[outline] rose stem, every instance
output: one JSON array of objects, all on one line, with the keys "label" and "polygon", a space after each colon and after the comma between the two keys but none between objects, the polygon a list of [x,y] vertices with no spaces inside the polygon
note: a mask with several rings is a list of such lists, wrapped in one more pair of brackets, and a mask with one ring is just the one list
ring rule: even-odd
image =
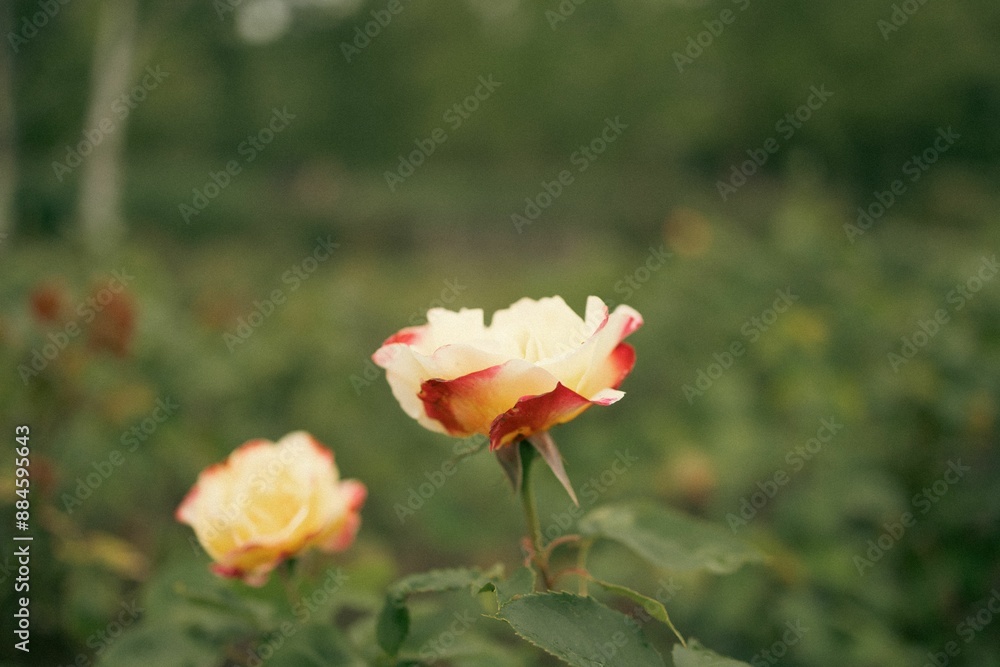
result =
[{"label": "rose stem", "polygon": [[543,560],[542,533],[538,516],[536,500],[531,480],[530,470],[535,457],[534,448],[522,440],[521,447],[522,468],[521,491],[521,496],[527,527],[533,550],[532,559],[541,574],[546,590],[550,588],[551,584],[547,570],[547,565]]}]

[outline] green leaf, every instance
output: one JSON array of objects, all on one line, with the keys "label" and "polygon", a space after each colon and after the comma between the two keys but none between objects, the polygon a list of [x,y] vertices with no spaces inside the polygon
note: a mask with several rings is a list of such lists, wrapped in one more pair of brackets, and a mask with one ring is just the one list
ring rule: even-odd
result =
[{"label": "green leaf", "polygon": [[465,588],[476,590],[490,578],[494,576],[499,576],[499,571],[496,567],[485,573],[477,568],[454,568],[435,570],[411,575],[404,578],[391,585],[389,589],[389,595],[401,599],[415,593],[440,592]]},{"label": "green leaf", "polygon": [[646,613],[668,626],[678,638],[683,646],[685,641],[670,619],[664,605],[659,601],[644,595],[627,587],[599,580],[591,577],[589,580],[609,592],[631,600],[639,604]]},{"label": "green leaf", "polygon": [[219,664],[219,646],[190,636],[185,629],[169,623],[152,624],[148,622],[144,622],[126,632],[117,640],[107,644],[107,648],[96,663],[101,667],[129,667],[135,665],[142,665],[150,667],[214,667]]},{"label": "green leaf", "polygon": [[[419,659],[413,655],[407,656],[422,667],[447,664],[451,667],[520,667],[524,665],[523,655],[519,655],[509,643],[501,643],[477,634],[465,634],[446,647],[440,643],[429,647],[425,644],[419,652]],[[523,649],[523,645],[518,644],[516,648]]]},{"label": "green leaf", "polygon": [[581,519],[579,529],[583,535],[609,539],[620,543],[654,566],[677,572],[703,569],[720,574],[730,573],[747,563],[764,561],[763,555],[748,543],[732,535],[730,531],[718,525],[700,520],[668,508],[650,504],[618,504],[597,508]]},{"label": "green leaf", "polygon": [[210,573],[203,564],[184,563],[165,566],[147,585],[139,601],[128,602],[127,609],[141,611],[141,618],[129,623],[126,632],[118,639],[101,649],[98,664],[102,667],[145,665],[152,667],[217,667],[223,647],[239,642],[273,626],[276,617],[272,606],[266,601],[235,592],[233,585]]},{"label": "green leaf", "polygon": [[397,655],[401,646],[409,632],[410,624],[410,615],[406,603],[406,597],[418,593],[442,592],[466,588],[472,593],[478,592],[492,578],[499,576],[500,571],[498,566],[485,573],[477,568],[458,568],[434,570],[405,577],[390,586],[384,606],[378,617],[376,632],[376,638],[380,647],[392,656]]},{"label": "green leaf", "polygon": [[704,647],[696,640],[691,640],[686,648],[675,644],[672,655],[675,667],[751,667],[748,663],[724,657]]},{"label": "green leaf", "polygon": [[592,598],[565,593],[541,593],[521,596],[504,605],[497,614],[497,618],[507,621],[519,636],[574,667],[643,667],[647,666],[664,667],[663,659],[631,619],[603,605]]},{"label": "green leaf", "polygon": [[409,631],[410,621],[409,612],[402,599],[397,598],[390,594],[386,599],[385,605],[379,615],[376,628],[376,638],[379,645],[388,655],[396,656]]},{"label": "green leaf", "polygon": [[525,567],[519,567],[511,576],[504,580],[498,581],[493,584],[496,591],[498,604],[502,606],[514,599],[523,595],[530,594],[534,591],[536,581],[535,573],[532,569]]},{"label": "green leaf", "polygon": [[353,654],[350,647],[336,628],[328,625],[311,624],[301,627],[290,626],[294,632],[287,640],[286,646],[276,646],[273,659],[266,662],[271,667],[328,667],[334,665],[346,667],[364,667],[365,663]]}]

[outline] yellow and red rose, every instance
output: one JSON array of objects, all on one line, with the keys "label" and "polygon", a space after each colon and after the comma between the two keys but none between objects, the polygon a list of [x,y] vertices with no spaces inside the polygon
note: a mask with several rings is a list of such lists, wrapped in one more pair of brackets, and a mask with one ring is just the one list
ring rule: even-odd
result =
[{"label": "yellow and red rose", "polygon": [[251,440],[232,452],[225,462],[211,466],[200,473],[197,481],[176,511],[177,520],[192,526],[200,543],[213,560],[212,570],[223,576],[238,578],[252,585],[263,585],[272,570],[284,560],[312,547],[331,553],[346,550],[352,543],[360,524],[359,512],[367,495],[366,486],[355,480],[340,480],[332,452],[321,445],[308,433],[297,431],[289,434],[276,443],[264,440]]},{"label": "yellow and red rose", "polygon": [[384,369],[394,395],[406,413],[430,430],[463,437],[478,433],[489,436],[492,451],[570,420],[592,405],[609,405],[625,395],[617,389],[634,365],[635,353],[623,340],[643,324],[641,314],[622,304],[610,313],[601,298],[590,296],[582,319],[558,296],[536,300],[525,298],[494,314],[491,324],[485,325],[482,309],[462,309],[459,313],[436,307],[428,311],[426,324],[403,329],[385,341],[372,359]]}]

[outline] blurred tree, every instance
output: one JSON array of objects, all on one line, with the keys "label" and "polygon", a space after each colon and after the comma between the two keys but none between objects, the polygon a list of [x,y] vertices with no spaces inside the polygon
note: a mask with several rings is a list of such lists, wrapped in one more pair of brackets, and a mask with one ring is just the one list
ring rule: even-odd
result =
[{"label": "blurred tree", "polygon": [[112,0],[103,6],[93,57],[91,91],[85,129],[104,134],[83,166],[77,210],[85,244],[91,252],[101,252],[114,245],[123,233],[122,196],[123,166],[126,128],[128,116],[122,117],[114,131],[104,133],[101,125],[108,122],[106,114],[112,100],[120,95],[130,81],[138,26],[136,0]]},{"label": "blurred tree", "polygon": [[[1,242],[14,226],[14,203],[16,187],[15,116],[13,90],[13,69],[10,49],[3,47],[0,51],[0,249],[4,248]],[[7,35],[13,25],[13,7],[5,2],[0,12],[0,33]]]}]

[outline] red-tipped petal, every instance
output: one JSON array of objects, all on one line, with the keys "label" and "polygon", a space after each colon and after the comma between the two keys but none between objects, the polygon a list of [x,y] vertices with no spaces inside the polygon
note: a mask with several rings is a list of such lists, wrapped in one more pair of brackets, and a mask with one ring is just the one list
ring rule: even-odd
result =
[{"label": "red-tipped petal", "polygon": [[450,434],[464,436],[476,433],[487,433],[496,417],[506,412],[523,396],[543,394],[552,390],[558,382],[548,372],[528,362],[521,360],[513,360],[478,371],[450,380],[431,379],[422,383],[419,398],[423,403],[427,416],[441,423]]},{"label": "red-tipped petal", "polygon": [[427,325],[419,325],[402,329],[385,340],[380,347],[372,356],[372,360],[378,365],[383,368],[387,368],[398,348],[393,347],[398,344],[410,346],[418,343],[426,333],[427,329]]},{"label": "red-tipped petal", "polygon": [[608,385],[612,388],[617,388],[633,369],[636,358],[636,354],[634,348],[630,345],[626,343],[620,343],[614,350],[606,362],[611,375],[615,379]]},{"label": "red-tipped petal", "polygon": [[621,310],[625,319],[625,322],[621,330],[620,339],[626,338],[643,325],[644,321],[641,315],[637,312],[630,308],[626,310],[620,307],[615,311],[616,315]]},{"label": "red-tipped petal", "polygon": [[601,392],[591,401],[559,383],[552,391],[543,394],[525,396],[518,400],[515,406],[497,417],[490,429],[490,447],[491,451],[507,445],[518,439],[549,430],[552,426],[569,421],[591,405],[607,405],[615,402],[621,397],[621,393],[611,390]]},{"label": "red-tipped petal", "polygon": [[348,510],[355,512],[360,510],[364,504],[368,494],[366,486],[357,480],[350,479],[344,480],[340,483],[341,491],[344,495],[347,501]]},{"label": "red-tipped petal", "polygon": [[337,531],[330,536],[321,546],[325,551],[333,553],[344,551],[351,546],[360,527],[361,519],[359,515],[355,513],[351,513],[344,518],[343,522]]}]

